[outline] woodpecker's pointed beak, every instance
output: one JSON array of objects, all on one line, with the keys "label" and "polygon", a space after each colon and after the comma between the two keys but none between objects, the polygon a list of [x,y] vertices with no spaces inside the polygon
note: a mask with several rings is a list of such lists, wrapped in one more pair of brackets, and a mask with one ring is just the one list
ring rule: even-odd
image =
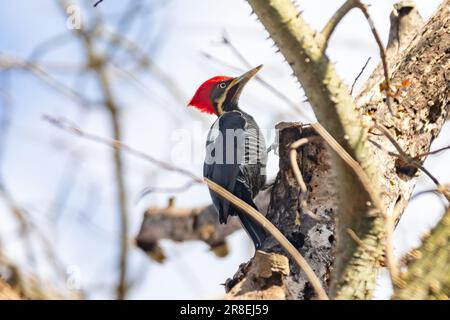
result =
[{"label": "woodpecker's pointed beak", "polygon": [[244,87],[248,82],[251,78],[253,78],[256,74],[263,66],[264,65],[260,65],[248,71],[240,76],[233,79],[228,88],[227,93],[227,100],[237,103],[241,93]]}]

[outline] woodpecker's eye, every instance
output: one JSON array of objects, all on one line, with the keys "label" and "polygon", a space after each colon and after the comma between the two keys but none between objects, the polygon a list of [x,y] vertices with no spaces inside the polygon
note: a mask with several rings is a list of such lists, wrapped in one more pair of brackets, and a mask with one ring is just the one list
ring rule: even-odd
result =
[{"label": "woodpecker's eye", "polygon": [[227,85],[225,84],[227,83],[223,82],[219,84],[219,88],[224,89],[225,89]]}]

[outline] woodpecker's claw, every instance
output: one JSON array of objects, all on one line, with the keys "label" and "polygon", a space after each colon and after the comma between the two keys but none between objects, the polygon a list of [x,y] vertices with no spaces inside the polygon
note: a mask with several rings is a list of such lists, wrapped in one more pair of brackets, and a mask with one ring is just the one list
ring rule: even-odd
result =
[{"label": "woodpecker's claw", "polygon": [[278,141],[275,140],[267,149],[267,153],[268,153],[273,150],[275,155],[279,155],[279,145]]}]

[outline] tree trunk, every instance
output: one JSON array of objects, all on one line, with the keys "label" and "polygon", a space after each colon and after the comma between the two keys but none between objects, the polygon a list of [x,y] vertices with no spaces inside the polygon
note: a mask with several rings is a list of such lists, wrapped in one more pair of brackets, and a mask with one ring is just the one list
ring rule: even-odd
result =
[{"label": "tree trunk", "polygon": [[450,296],[450,209],[448,209],[441,220],[419,248],[410,252],[409,256],[414,258],[408,263],[408,270],[401,280],[401,286],[394,291],[394,299],[439,299],[448,300]]}]

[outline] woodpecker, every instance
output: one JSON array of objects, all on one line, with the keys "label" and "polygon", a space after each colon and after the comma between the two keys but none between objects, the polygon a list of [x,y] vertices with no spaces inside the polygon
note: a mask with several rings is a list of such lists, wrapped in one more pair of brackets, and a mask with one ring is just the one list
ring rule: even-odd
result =
[{"label": "woodpecker", "polygon": [[[217,118],[210,128],[206,144],[206,154],[203,171],[203,176],[218,184],[257,210],[258,209],[253,200],[265,184],[266,178],[265,170],[267,157],[266,145],[261,131],[252,116],[240,109],[239,104],[239,97],[244,87],[248,82],[262,67],[262,64],[237,77],[217,76],[205,81],[198,89],[188,105],[208,114],[215,114]],[[266,236],[264,229],[252,218],[242,212],[210,190],[210,194],[215,208],[218,214],[220,223],[226,223],[229,216],[238,216],[244,229],[252,240],[256,249],[260,248]]]}]

